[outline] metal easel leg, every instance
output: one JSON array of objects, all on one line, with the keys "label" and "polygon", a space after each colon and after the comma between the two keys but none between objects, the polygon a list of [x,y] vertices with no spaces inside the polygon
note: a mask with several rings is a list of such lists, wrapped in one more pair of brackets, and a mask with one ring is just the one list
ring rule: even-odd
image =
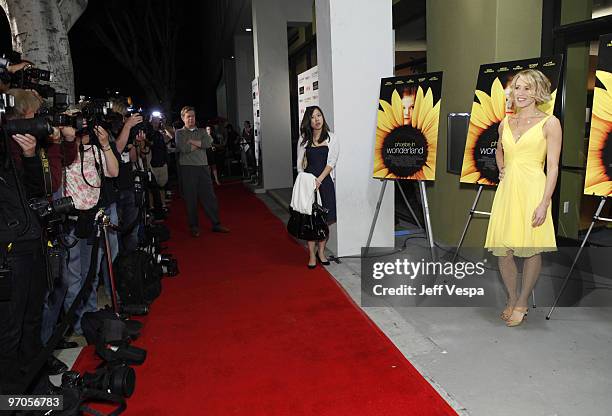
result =
[{"label": "metal easel leg", "polygon": [[564,279],[564,281],[558,294],[553,304],[546,317],[547,320],[549,320],[556,306],[566,287],[570,277],[577,262],[592,230],[596,221],[598,220],[606,201],[606,197],[602,197],[601,201],[585,236],[569,270]]},{"label": "metal easel leg", "polygon": [[366,245],[364,252],[364,258],[367,257],[369,250],[375,227],[383,199],[387,184],[387,181],[383,181],[383,184],[381,188],[378,201],[376,207],[373,219],[371,225]]},{"label": "metal easel leg", "polygon": [[406,196],[402,186],[401,185],[401,181],[396,181],[397,185],[403,198],[405,203],[411,214],[415,222],[419,229],[423,229],[423,227],[417,217],[413,209]]},{"label": "metal easel leg", "polygon": [[452,263],[454,263],[459,253],[461,247],[465,238],[467,231],[474,214],[477,205],[483,189],[483,185],[479,185],[478,191],[471,208],[468,214],[468,217],[461,236],[454,255],[452,259]]},{"label": "metal easel leg", "polygon": [[420,189],[426,226],[426,232],[431,252],[432,261],[436,261],[435,248],[434,240],[432,230],[428,203],[425,184],[425,181],[419,180],[419,187]]}]

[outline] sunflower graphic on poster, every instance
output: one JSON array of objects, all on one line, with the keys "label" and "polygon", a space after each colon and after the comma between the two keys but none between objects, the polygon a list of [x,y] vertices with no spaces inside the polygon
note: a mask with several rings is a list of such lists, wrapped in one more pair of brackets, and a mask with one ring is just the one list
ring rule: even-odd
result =
[{"label": "sunflower graphic on poster", "polygon": [[442,72],[403,77],[383,78],[381,84],[375,144],[373,177],[377,179],[394,179],[435,180],[438,131],[442,78]]},{"label": "sunflower graphic on poster", "polygon": [[606,37],[602,37],[599,50],[599,65],[601,69],[596,71],[596,85],[594,89],[592,115],[587,160],[584,194],[603,196],[612,196],[612,75],[612,34]]},{"label": "sunflower graphic on poster", "polygon": [[460,182],[487,185],[497,185],[499,176],[495,155],[499,137],[498,129],[501,122],[507,114],[511,113],[511,106],[508,99],[512,80],[517,73],[524,69],[538,69],[548,77],[551,83],[551,100],[537,107],[548,115],[553,113],[562,58],[558,56],[551,58],[541,58],[483,65],[481,65],[470,116],[470,122],[464,152]]}]

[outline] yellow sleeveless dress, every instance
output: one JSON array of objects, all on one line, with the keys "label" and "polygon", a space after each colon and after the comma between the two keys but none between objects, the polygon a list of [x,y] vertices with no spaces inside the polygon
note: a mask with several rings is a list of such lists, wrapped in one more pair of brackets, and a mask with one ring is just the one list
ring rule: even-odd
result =
[{"label": "yellow sleeveless dress", "polygon": [[485,243],[485,247],[496,256],[505,256],[510,249],[515,256],[528,257],[547,251],[556,251],[556,241],[550,205],[543,225],[533,228],[532,223],[533,213],[541,201],[544,194],[546,179],[544,171],[547,149],[547,143],[543,133],[543,127],[549,115],[535,124],[516,141],[509,126],[507,117],[502,121],[503,125],[502,143],[504,154],[505,175],[498,185],[494,199]]}]

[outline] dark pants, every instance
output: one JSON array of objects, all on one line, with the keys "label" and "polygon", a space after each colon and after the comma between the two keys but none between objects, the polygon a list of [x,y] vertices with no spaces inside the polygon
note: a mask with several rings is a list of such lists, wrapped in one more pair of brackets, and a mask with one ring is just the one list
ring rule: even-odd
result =
[{"label": "dark pants", "polygon": [[191,229],[199,229],[198,216],[198,200],[202,205],[207,216],[211,222],[214,228],[220,224],[218,212],[218,207],[208,166],[181,166],[183,194],[186,204],[188,219],[188,224]]},{"label": "dark pants", "polygon": [[16,371],[26,364],[30,363],[39,352],[42,347],[41,338],[41,326],[43,305],[47,284],[42,249],[39,242],[32,243],[28,242],[28,248],[24,250],[17,249],[15,244],[15,252],[8,255],[8,263],[12,273],[12,297],[10,301],[0,302],[0,390],[5,393],[16,391],[23,377]]},{"label": "dark pants", "polygon": [[[129,251],[136,250],[138,246],[138,238],[139,222],[138,223],[139,210],[133,189],[120,190],[117,206],[117,212],[120,223],[125,232],[119,236],[119,251]],[[126,228],[133,225],[133,227],[128,230]]]},{"label": "dark pants", "polygon": [[47,290],[44,301],[42,319],[42,325],[41,340],[45,346],[51,337],[55,329],[58,322],[65,296],[68,288],[63,277],[64,275],[65,262],[67,257],[67,251],[62,252],[61,269],[61,277],[55,283],[53,290]]}]

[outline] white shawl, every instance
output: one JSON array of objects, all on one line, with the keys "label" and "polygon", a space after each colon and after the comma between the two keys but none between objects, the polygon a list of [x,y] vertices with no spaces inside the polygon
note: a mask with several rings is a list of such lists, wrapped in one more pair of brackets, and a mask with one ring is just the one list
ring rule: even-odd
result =
[{"label": "white shawl", "polygon": [[[290,205],[292,209],[303,214],[312,215],[312,207],[314,200],[316,185],[316,177],[310,173],[300,172],[297,176],[293,188],[291,201]],[[320,202],[320,196],[317,190],[317,197]]]}]

